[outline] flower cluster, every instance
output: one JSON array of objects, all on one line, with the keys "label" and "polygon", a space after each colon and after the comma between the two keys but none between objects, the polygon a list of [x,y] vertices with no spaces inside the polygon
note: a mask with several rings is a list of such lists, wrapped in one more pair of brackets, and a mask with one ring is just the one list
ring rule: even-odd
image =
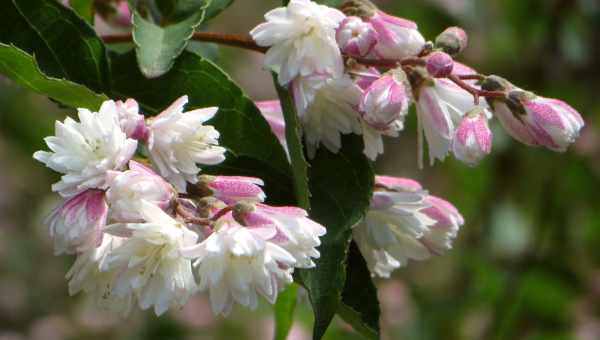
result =
[{"label": "flower cluster", "polygon": [[464,224],[463,218],[454,206],[445,200],[428,194],[418,182],[409,179],[384,176],[375,176],[376,189],[371,200],[370,207],[363,221],[353,229],[353,237],[365,259],[372,275],[387,278],[393,270],[407,264],[408,260],[423,260],[435,255],[439,255],[452,247],[452,240],[456,237],[460,227]]},{"label": "flower cluster", "polygon": [[217,107],[183,112],[188,97],[183,96],[156,117],[146,118],[141,114],[136,100],[105,101],[97,113],[83,108],[78,110],[78,120],[70,118],[56,124],[56,135],[44,139],[51,151],[37,151],[33,157],[63,175],[51,188],[61,195],[63,200],[47,219],[56,254],[77,254],[77,259],[67,274],[70,295],[84,291],[99,305],[127,314],[136,303],[141,309],[153,308],[158,316],[170,308],[183,306],[191,295],[199,291],[208,291],[214,313],[228,314],[235,302],[252,308],[256,308],[259,294],[273,303],[282,289],[291,282],[294,269],[314,267],[313,259],[319,257],[318,247],[326,229],[307,217],[306,211],[295,207],[273,207],[264,203],[266,196],[262,189],[262,179],[248,177],[200,175],[200,165],[214,165],[224,161],[225,149],[218,144],[219,134],[214,127],[204,124],[216,114]]},{"label": "flower cluster", "polygon": [[[265,66],[279,74],[279,84],[291,89],[303,129],[310,158],[321,143],[332,152],[338,152],[341,146],[341,134],[355,133],[363,136],[365,154],[374,161],[383,151],[383,136],[396,137],[402,129],[411,104],[415,103],[419,128],[419,158],[422,165],[423,153],[423,138],[427,140],[429,161],[444,160],[450,152],[458,159],[473,166],[491,151],[493,137],[487,121],[495,115],[509,134],[527,145],[544,146],[555,151],[564,151],[577,137],[584,123],[580,115],[567,104],[559,100],[544,98],[523,90],[496,76],[485,77],[466,65],[457,62],[453,59],[467,47],[468,37],[464,30],[457,27],[449,27],[432,42],[427,42],[414,22],[384,13],[368,0],[347,0],[339,10],[307,0],[291,0],[287,6],[272,10],[265,15],[266,22],[260,24],[249,33],[258,45],[267,48]],[[479,100],[480,95],[488,100]]]}]

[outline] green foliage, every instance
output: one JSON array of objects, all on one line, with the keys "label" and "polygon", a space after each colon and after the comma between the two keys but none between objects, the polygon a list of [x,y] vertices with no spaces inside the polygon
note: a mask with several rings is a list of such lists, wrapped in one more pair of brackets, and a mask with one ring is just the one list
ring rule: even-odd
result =
[{"label": "green foliage", "polygon": [[307,210],[310,208],[310,192],[308,186],[308,177],[307,173],[308,165],[305,159],[302,143],[300,125],[297,112],[292,98],[289,91],[280,86],[277,82],[276,76],[274,76],[274,83],[279,96],[285,121],[286,131],[286,140],[292,168],[296,201],[299,206]]},{"label": "green foliage", "polygon": [[67,80],[54,78],[46,76],[39,68],[34,58],[25,52],[13,46],[6,45],[0,43],[0,72],[21,85],[41,94],[49,97],[65,105],[73,107],[99,108],[102,102],[108,98],[104,95],[100,95],[81,85]]},{"label": "green foliage", "polygon": [[[371,199],[374,176],[373,171],[369,162],[362,152],[362,142],[359,136],[344,136],[342,148],[338,154],[334,154],[321,147],[310,164],[309,173],[309,187],[312,194],[311,201],[311,217],[318,222],[327,227],[327,234],[321,239],[322,243],[320,247],[321,257],[315,261],[316,268],[301,270],[299,276],[303,284],[308,290],[315,317],[315,323],[313,331],[313,339],[320,339],[323,335],[337,311],[341,300],[346,278],[346,259],[352,233],[351,228],[363,217]],[[339,172],[335,169],[345,169]]]},{"label": "green foliage", "polygon": [[347,268],[347,274],[344,289],[342,295],[342,301],[338,308],[338,312],[343,319],[351,325],[366,338],[375,339],[379,338],[379,323],[380,311],[378,301],[377,290],[372,281],[369,269],[356,244],[352,242],[348,253]]},{"label": "green foliage", "polygon": [[81,17],[88,23],[93,24],[94,20],[94,0],[70,0],[69,3],[72,9]]},{"label": "green foliage", "polygon": [[293,317],[297,302],[298,285],[292,284],[279,294],[277,301],[274,307],[275,315],[275,333],[274,340],[286,340],[293,324]]},{"label": "green foliage", "polygon": [[[151,15],[144,18],[137,9],[133,13],[133,39],[136,45],[136,55],[141,72],[148,78],[156,78],[167,72],[173,65],[176,59],[185,48],[194,31],[204,18],[205,1],[167,1],[163,3],[161,23],[166,22],[170,24],[159,25],[152,22]],[[184,17],[175,23],[170,21]],[[172,4],[164,9],[166,3]]]},{"label": "green foliage", "polygon": [[3,23],[0,29],[0,42],[13,45],[36,57],[43,72],[52,77],[63,78],[85,85],[96,91],[107,91],[109,82],[109,65],[104,45],[89,25],[72,10],[53,0],[40,0],[20,1],[6,1],[0,12],[0,19]]},{"label": "green foliage", "polygon": [[234,0],[211,0],[205,11],[205,21],[211,19],[215,17],[223,11],[233,4]]}]

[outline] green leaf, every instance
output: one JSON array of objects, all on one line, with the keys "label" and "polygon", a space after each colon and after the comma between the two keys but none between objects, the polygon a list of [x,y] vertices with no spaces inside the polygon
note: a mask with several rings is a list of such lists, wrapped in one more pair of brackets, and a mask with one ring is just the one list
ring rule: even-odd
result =
[{"label": "green leaf", "polygon": [[332,7],[338,8],[345,0],[316,0],[317,4],[318,3]]},{"label": "green leaf", "polygon": [[68,79],[86,86],[96,91],[107,91],[109,86],[109,66],[105,48],[102,42],[96,35],[92,27],[70,9],[54,0],[33,0],[23,1],[15,0],[11,1],[5,0],[0,13],[0,42],[13,45],[36,57],[40,64],[40,68],[49,76]]},{"label": "green leaf", "polygon": [[235,0],[212,0],[209,5],[206,9],[205,20],[206,21],[215,17],[230,6],[234,1]]},{"label": "green leaf", "polygon": [[149,78],[156,78],[166,73],[173,65],[175,60],[185,48],[195,29],[202,21],[205,12],[201,10],[181,21],[165,27],[161,27],[142,17],[136,10],[133,15],[133,39],[136,45],[136,51],[138,63],[141,70],[144,75]]},{"label": "green leaf", "polygon": [[345,321],[352,325],[354,329],[360,333],[365,337],[371,339],[379,339],[379,322],[380,312],[377,293],[377,290],[372,281],[368,267],[356,244],[352,241],[348,255],[347,273],[345,285],[342,295],[342,302],[339,306],[338,313]]},{"label": "green leaf", "polygon": [[274,340],[286,340],[293,324],[293,317],[297,301],[298,285],[292,284],[278,295],[277,301],[274,306],[275,314],[275,327]]},{"label": "green leaf", "polygon": [[[255,105],[229,77],[213,63],[193,53],[184,51],[176,61],[171,70],[159,78],[145,79],[136,66],[135,54],[131,52],[123,55],[112,54],[114,96],[124,98],[128,97],[135,98],[147,114],[154,115],[166,108],[177,98],[187,94],[189,98],[188,109],[216,106],[220,109],[210,123],[218,129],[221,135],[220,143],[231,151],[227,158],[231,157],[264,165],[268,164],[269,173],[262,173],[262,178],[268,181],[270,176],[280,179],[281,190],[290,191],[291,185],[289,181],[290,167],[284,150]],[[267,194],[271,194],[267,187]],[[255,169],[256,172],[264,169]]]},{"label": "green leaf", "polygon": [[308,178],[307,173],[308,165],[304,157],[303,147],[301,138],[300,125],[294,103],[289,91],[280,86],[277,81],[275,74],[273,78],[282,107],[285,125],[286,140],[290,157],[292,169],[295,194],[298,206],[308,210],[310,209],[310,192],[308,186]]},{"label": "green leaf", "polygon": [[94,20],[94,0],[70,0],[69,3],[72,9],[83,19],[90,24],[93,24]]},{"label": "green leaf", "polygon": [[319,149],[309,168],[309,187],[312,194],[310,202],[312,207],[311,218],[325,226],[328,233],[321,239],[322,245],[318,248],[322,255],[316,261],[316,267],[299,271],[299,276],[302,283],[307,288],[315,316],[315,323],[313,331],[313,338],[318,340],[322,337],[338,309],[346,279],[346,257],[352,234],[351,229],[363,216],[369,205],[372,193],[374,174],[370,163],[363,153],[363,146],[360,136],[352,135],[343,136],[343,146],[338,154],[333,154],[323,147]]},{"label": "green leaf", "polygon": [[54,78],[46,76],[39,68],[34,58],[22,50],[15,47],[0,43],[0,72],[19,84],[32,90],[40,94],[45,95],[65,105],[75,108],[82,107],[84,108],[95,109],[99,108],[102,102],[108,99],[103,95],[97,94],[83,86],[67,80]]}]

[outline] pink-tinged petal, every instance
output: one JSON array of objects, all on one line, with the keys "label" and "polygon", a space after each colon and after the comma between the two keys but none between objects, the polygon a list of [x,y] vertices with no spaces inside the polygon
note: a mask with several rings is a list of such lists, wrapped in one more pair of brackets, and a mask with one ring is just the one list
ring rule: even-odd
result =
[{"label": "pink-tinged petal", "polygon": [[464,224],[464,219],[456,207],[449,202],[441,198],[434,196],[428,196],[425,201],[431,206],[423,210],[426,215],[433,219],[437,222],[435,226],[440,227],[456,227],[460,226]]},{"label": "pink-tinged petal", "polygon": [[414,180],[406,178],[395,177],[389,176],[381,176],[379,175],[375,177],[375,181],[376,185],[382,186],[389,190],[396,191],[419,191],[423,189],[420,183]]}]

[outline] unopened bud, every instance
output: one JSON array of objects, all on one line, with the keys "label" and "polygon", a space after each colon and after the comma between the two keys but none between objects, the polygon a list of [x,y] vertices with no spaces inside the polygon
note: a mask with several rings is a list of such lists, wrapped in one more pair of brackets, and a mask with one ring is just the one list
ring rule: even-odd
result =
[{"label": "unopened bud", "polygon": [[450,55],[454,56],[462,52],[467,47],[468,43],[468,35],[462,28],[458,27],[449,27],[440,34],[438,36],[435,41],[435,47],[441,49]]},{"label": "unopened bud", "polygon": [[398,69],[386,74],[371,84],[364,93],[363,97],[360,103],[359,107],[366,122],[374,128],[380,130],[385,130],[389,128],[390,124],[406,115],[411,97],[407,81],[406,74],[400,69]]},{"label": "unopened bud", "polygon": [[203,194],[206,196],[207,193],[228,204],[232,204],[243,200],[264,202],[265,195],[260,186],[265,185],[261,179],[251,177],[235,176],[215,176],[203,175],[199,177],[199,182],[193,186],[198,189],[198,192]]},{"label": "unopened bud", "polygon": [[338,29],[337,28],[336,39],[342,52],[348,55],[356,57],[363,57],[369,54],[378,41],[378,35],[370,23],[364,22],[361,18],[354,16],[350,16],[343,20]]},{"label": "unopened bud", "polygon": [[456,158],[464,162],[469,165],[474,166],[482,159],[491,152],[492,144],[492,133],[488,125],[488,114],[487,110],[481,107],[477,107],[465,115],[456,130],[453,140],[453,152]]},{"label": "unopened bud", "polygon": [[454,62],[451,56],[444,52],[437,51],[430,54],[427,59],[426,66],[427,70],[431,76],[438,78],[442,78],[446,77],[452,73],[454,65]]}]

